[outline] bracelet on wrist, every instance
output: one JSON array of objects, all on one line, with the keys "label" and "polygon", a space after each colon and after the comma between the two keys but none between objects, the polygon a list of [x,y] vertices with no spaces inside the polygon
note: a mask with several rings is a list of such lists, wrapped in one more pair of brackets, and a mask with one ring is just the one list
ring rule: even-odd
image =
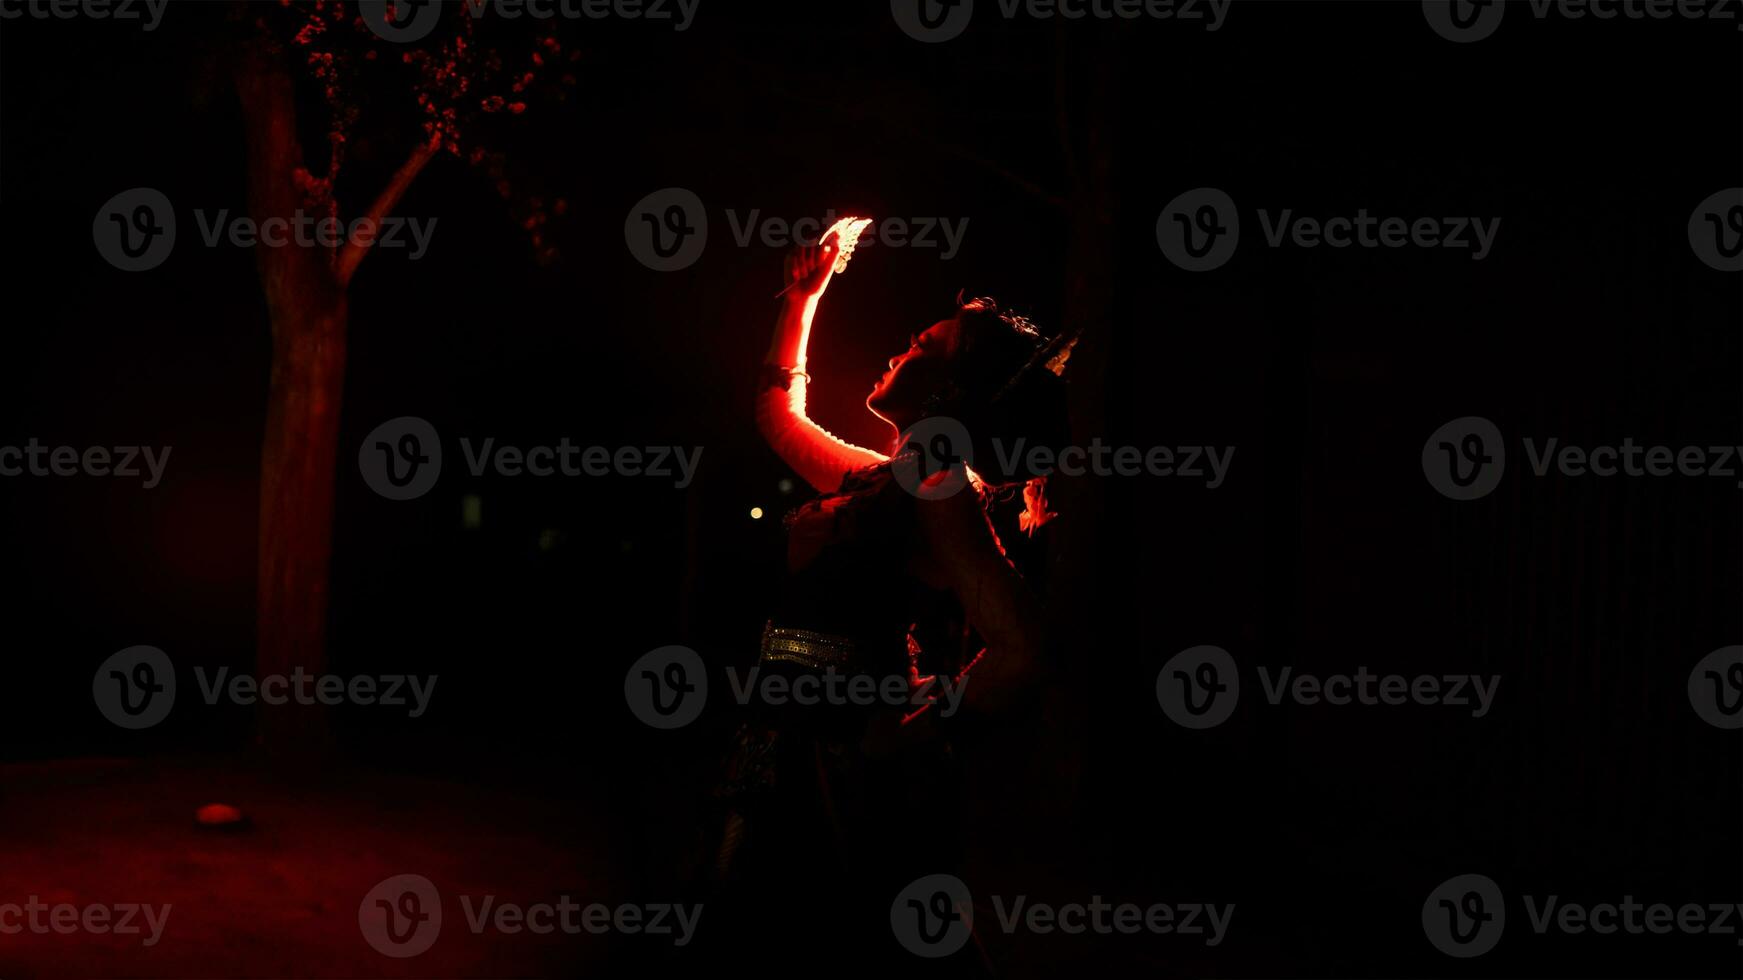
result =
[{"label": "bracelet on wrist", "polygon": [[811,378],[802,366],[791,367],[774,364],[763,364],[762,369],[762,387],[778,387],[785,391],[790,389],[791,382],[794,377],[803,377],[809,385]]}]

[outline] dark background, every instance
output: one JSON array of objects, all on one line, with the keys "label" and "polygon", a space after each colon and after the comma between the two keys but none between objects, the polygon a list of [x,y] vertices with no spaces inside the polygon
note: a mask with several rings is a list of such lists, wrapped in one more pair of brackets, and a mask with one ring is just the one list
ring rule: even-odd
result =
[{"label": "dark background", "polygon": [[[907,335],[947,314],[958,288],[997,295],[1051,326],[1086,309],[1071,282],[1099,296],[1073,381],[1078,441],[1238,447],[1227,485],[1147,478],[1066,481],[1047,577],[1057,610],[1046,722],[970,744],[971,887],[1043,900],[1234,901],[1233,934],[1215,949],[1178,937],[993,937],[995,959],[1018,976],[1085,962],[1177,976],[1737,976],[1743,952],[1722,936],[1536,936],[1516,904],[1502,945],[1477,961],[1449,960],[1422,938],[1420,902],[1444,878],[1476,870],[1518,893],[1581,901],[1743,901],[1743,740],[1694,716],[1683,689],[1696,659],[1739,638],[1743,556],[1735,480],[1533,477],[1518,440],[1711,446],[1740,443],[1740,280],[1699,263],[1684,232],[1693,206],[1743,177],[1742,41],[1733,23],[1535,20],[1520,3],[1492,39],[1456,46],[1430,31],[1417,3],[1236,3],[1217,33],[1176,22],[1008,22],[986,11],[960,39],[922,45],[898,31],[885,4],[704,5],[687,33],[639,22],[557,22],[553,32],[583,53],[568,102],[533,107],[497,141],[529,186],[567,201],[545,264],[483,175],[450,157],[431,163],[397,211],[439,220],[426,258],[377,251],[355,279],[336,516],[329,661],[336,672],[439,674],[431,715],[414,721],[351,708],[338,717],[351,765],[579,803],[622,889],[649,896],[678,886],[697,856],[708,781],[731,715],[718,709],[678,734],[644,729],[623,705],[623,670],[649,648],[683,642],[718,665],[749,662],[780,565],[783,468],[758,440],[749,409],[780,282],[781,250],[733,243],[726,210],[795,219],[835,211],[970,221],[961,253],[868,247],[830,290],[813,342],[813,416],[846,438],[878,438],[859,400]],[[250,253],[200,244],[192,210],[244,209],[238,107],[214,57],[225,36],[215,6],[176,3],[159,30],[84,21],[0,22],[0,207],[6,288],[0,445],[173,445],[166,480],[0,479],[5,639],[0,754],[15,761],[248,756],[249,713],[197,707],[144,734],[115,730],[91,706],[90,672],[116,649],[151,643],[183,665],[251,665],[257,492],[270,337]],[[1231,721],[1204,733],[1177,728],[1156,708],[1156,670],[1177,650],[1222,645],[1242,663],[1317,672],[1500,673],[1497,707],[1482,720],[1452,708],[1270,706],[1252,684]],[[461,465],[459,436],[505,443],[704,446],[700,479],[685,492],[653,478],[472,478]],[[1314,216],[1501,217],[1495,251],[1265,248],[1255,209]],[[405,414],[431,420],[451,455],[438,488],[411,503],[382,500],[358,476],[355,447],[380,422]],[[91,218],[114,193],[154,186],[176,203],[181,237],[170,261],[147,274],[117,272],[91,246]],[[1508,475],[1488,498],[1455,503],[1424,481],[1419,456],[1429,432],[1464,414],[1491,418],[1508,437]],[[1246,238],[1227,267],[1182,273],[1156,248],[1155,217],[1177,193],[1221,187],[1240,204]],[[624,248],[623,221],[636,200],[668,185],[693,189],[709,207],[709,250],[681,273],[649,272]],[[404,155],[408,130],[365,125],[339,191],[353,213]],[[482,527],[461,525],[465,494],[482,498]]]}]

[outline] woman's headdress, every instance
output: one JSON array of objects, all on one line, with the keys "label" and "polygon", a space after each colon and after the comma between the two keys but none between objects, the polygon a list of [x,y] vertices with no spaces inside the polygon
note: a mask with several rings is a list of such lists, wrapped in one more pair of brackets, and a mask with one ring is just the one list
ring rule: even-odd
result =
[{"label": "woman's headdress", "polygon": [[[1044,370],[1056,378],[1062,378],[1073,349],[1081,335],[1081,330],[1063,330],[1051,337],[1045,336],[1035,324],[1026,317],[1000,308],[995,299],[978,297],[965,301],[959,292],[958,305],[960,309],[992,314],[1016,334],[1027,339],[1033,348],[1031,353],[989,400],[988,406],[998,406],[1003,399],[1030,383],[1037,370]],[[1019,529],[1031,536],[1042,526],[1059,515],[1050,508],[1046,495],[1046,478],[1038,475],[1023,481],[1024,510],[1019,516]]]},{"label": "woman's headdress", "polygon": [[977,297],[964,302],[959,292],[958,304],[961,309],[982,310],[994,313],[998,319],[1017,333],[1029,339],[1035,348],[1032,354],[992,397],[990,403],[995,404],[1022,384],[1035,370],[1043,368],[1056,377],[1062,377],[1073,349],[1081,335],[1081,330],[1063,330],[1049,338],[1028,318],[1014,312],[1000,309],[996,300],[988,297]]}]

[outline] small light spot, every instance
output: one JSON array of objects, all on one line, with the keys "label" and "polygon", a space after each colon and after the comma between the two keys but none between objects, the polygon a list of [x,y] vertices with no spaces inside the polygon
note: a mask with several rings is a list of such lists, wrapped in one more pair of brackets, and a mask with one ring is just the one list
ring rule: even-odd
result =
[{"label": "small light spot", "polygon": [[752,507],[750,510],[750,516],[754,521],[762,518],[764,513],[762,507]]},{"label": "small light spot", "polygon": [[783,494],[790,494],[794,488],[794,484],[792,480],[787,478],[783,478],[778,481],[777,486],[778,491]]},{"label": "small light spot", "polygon": [[467,529],[477,529],[481,527],[482,519],[482,501],[479,495],[469,494],[462,497],[462,526]]}]

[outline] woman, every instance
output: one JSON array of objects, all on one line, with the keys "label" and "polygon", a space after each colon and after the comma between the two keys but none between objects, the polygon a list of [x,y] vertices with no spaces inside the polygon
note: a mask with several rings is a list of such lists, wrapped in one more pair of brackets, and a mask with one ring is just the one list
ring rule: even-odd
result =
[{"label": "woman", "polygon": [[[846,674],[904,678],[916,695],[911,703],[759,704],[738,734],[721,794],[728,808],[715,871],[728,890],[716,903],[734,936],[763,964],[784,953],[800,964],[850,941],[856,957],[903,956],[889,930],[889,905],[901,888],[920,875],[952,871],[961,842],[948,744],[935,735],[946,702],[924,704],[938,674],[959,684],[967,714],[1006,712],[1023,702],[1038,659],[1040,625],[1036,601],[1008,558],[988,516],[992,505],[1025,487],[1024,528],[1031,532],[1048,518],[1038,480],[1023,472],[938,464],[952,456],[1000,462],[1007,454],[986,451],[993,440],[1050,442],[1063,424],[1061,369],[1070,341],[1047,340],[1024,319],[1000,311],[992,300],[974,299],[915,337],[907,351],[891,359],[865,404],[890,426],[892,456],[841,441],[807,418],[806,354],[813,317],[837,265],[834,236],[790,256],[785,303],[767,354],[757,404],[758,427],[775,451],[821,495],[788,516],[788,582],[764,633],[758,665],[760,675]],[[940,432],[975,435],[975,446],[937,446]],[[778,951],[760,938],[773,928],[782,936]]]}]

